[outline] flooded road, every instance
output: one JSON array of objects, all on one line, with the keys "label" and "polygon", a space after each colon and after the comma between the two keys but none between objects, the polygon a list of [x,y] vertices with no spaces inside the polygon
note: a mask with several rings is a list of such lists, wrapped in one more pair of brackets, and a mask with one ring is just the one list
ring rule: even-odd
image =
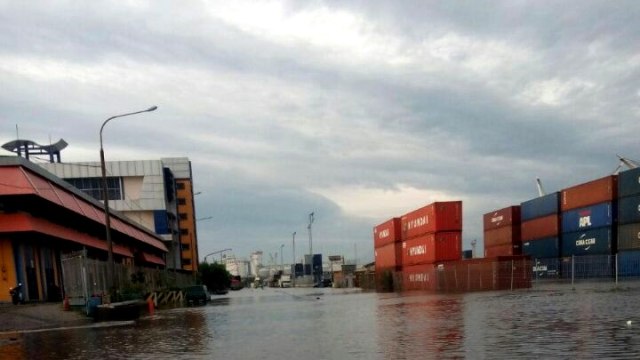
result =
[{"label": "flooded road", "polygon": [[640,359],[640,288],[636,286],[615,291],[608,284],[604,286],[584,286],[573,290],[570,285],[513,292],[490,292],[454,295],[439,295],[422,293],[398,294],[382,294],[334,289],[246,289],[213,299],[210,305],[157,311],[155,316],[116,326],[79,328],[17,334],[0,340],[0,358],[23,359],[336,359],[383,359],[452,358],[487,359],[506,358],[607,358]]}]

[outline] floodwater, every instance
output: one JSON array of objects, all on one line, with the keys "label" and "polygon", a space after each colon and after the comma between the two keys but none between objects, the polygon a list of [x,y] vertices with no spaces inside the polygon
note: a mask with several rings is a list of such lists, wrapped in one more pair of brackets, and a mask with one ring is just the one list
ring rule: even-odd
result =
[{"label": "floodwater", "polygon": [[355,290],[325,289],[245,289],[222,296],[214,296],[210,305],[157,311],[155,316],[113,326],[44,331],[18,334],[9,342],[0,342],[0,358],[23,359],[413,359],[465,358],[474,359],[551,358],[577,358],[640,359],[640,287],[621,286],[616,291],[611,284],[573,288],[569,285],[510,292],[490,292],[463,294],[445,294],[411,293],[405,294],[362,292]]}]

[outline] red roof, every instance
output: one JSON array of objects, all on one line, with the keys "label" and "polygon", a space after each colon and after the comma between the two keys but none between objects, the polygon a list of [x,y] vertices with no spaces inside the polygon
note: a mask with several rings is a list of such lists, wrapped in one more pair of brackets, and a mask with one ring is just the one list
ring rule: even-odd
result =
[{"label": "red roof", "polygon": [[[7,195],[35,195],[73,211],[103,225],[105,224],[104,211],[101,205],[93,203],[76,194],[48,179],[31,171],[23,166],[15,165],[17,166],[4,166],[0,167],[0,196]],[[132,238],[166,252],[168,251],[166,247],[161,240],[154,236],[123,220],[116,216],[111,216],[111,228]]]},{"label": "red roof", "polygon": [[[107,251],[108,247],[106,241],[95,237],[88,234],[77,231],[73,229],[52,223],[42,218],[34,217],[26,213],[14,213],[12,214],[4,214],[0,215],[0,229],[4,232],[36,232],[67,240],[90,247]],[[120,255],[133,258],[133,254],[129,248],[117,244],[113,244],[113,252]]]}]

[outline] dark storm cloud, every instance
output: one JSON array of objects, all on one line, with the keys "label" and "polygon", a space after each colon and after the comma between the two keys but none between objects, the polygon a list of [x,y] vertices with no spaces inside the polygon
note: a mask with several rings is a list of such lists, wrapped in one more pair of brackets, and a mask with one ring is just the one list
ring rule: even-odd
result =
[{"label": "dark storm cloud", "polygon": [[[422,2],[327,1],[323,2],[289,2],[270,8],[270,3],[190,3],[179,7],[167,2],[121,4],[97,1],[82,7],[72,3],[42,4],[19,2],[0,4],[0,136],[13,140],[17,123],[23,135],[39,142],[61,137],[71,143],[63,160],[94,160],[98,125],[108,116],[157,104],[158,112],[110,125],[107,131],[110,158],[125,160],[187,155],[193,162],[196,185],[204,190],[198,199],[198,214],[215,218],[201,223],[204,249],[235,248],[240,257],[262,247],[276,247],[294,231],[304,237],[308,212],[317,211],[318,241],[328,248],[353,252],[351,244],[357,244],[370,261],[371,226],[444,195],[465,200],[465,243],[481,236],[481,213],[524,201],[536,195],[534,181],[539,175],[549,192],[611,173],[617,164],[615,153],[639,158],[634,133],[640,130],[638,25],[640,6],[633,2],[575,1],[553,2]],[[420,190],[414,203],[398,204],[388,197],[374,198],[384,191],[400,193],[408,188]],[[360,212],[348,211],[350,202],[362,203]],[[365,193],[360,198],[348,197],[351,190]]]}]

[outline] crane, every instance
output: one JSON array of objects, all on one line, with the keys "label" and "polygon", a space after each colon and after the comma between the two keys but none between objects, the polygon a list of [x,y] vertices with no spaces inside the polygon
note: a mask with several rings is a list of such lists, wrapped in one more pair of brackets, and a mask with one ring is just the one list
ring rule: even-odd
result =
[{"label": "crane", "polygon": [[536,177],[536,184],[538,192],[538,195],[541,197],[547,194],[543,187],[541,182],[540,178]]},{"label": "crane", "polygon": [[620,161],[617,167],[614,171],[613,173],[614,175],[618,174],[621,169],[626,166],[629,169],[634,169],[640,167],[639,163],[635,161],[621,156],[617,154],[616,155]]}]

